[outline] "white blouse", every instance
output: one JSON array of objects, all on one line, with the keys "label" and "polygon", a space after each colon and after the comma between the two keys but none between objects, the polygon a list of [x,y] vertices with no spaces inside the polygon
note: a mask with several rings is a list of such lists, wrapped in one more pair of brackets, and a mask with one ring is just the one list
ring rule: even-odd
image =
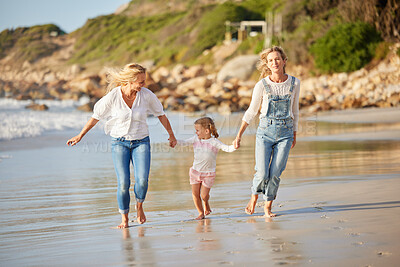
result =
[{"label": "white blouse", "polygon": [[[265,117],[267,113],[268,109],[268,96],[261,80],[255,85],[253,90],[251,102],[249,107],[245,113],[242,120],[249,124],[252,119],[258,114],[261,104],[261,109],[259,118]],[[293,130],[297,131],[298,127],[299,113],[299,104],[300,84],[300,80],[294,77],[295,78],[295,82],[293,91],[291,95],[291,100],[290,115],[293,120]],[[276,83],[270,80],[270,75],[263,79],[270,85],[272,95],[285,95],[290,94],[291,81],[293,76],[288,75],[288,79],[281,83]]]},{"label": "white blouse", "polygon": [[97,102],[94,107],[94,111],[92,118],[99,120],[106,120],[104,128],[106,134],[109,134],[113,137],[125,137],[126,140],[136,140],[145,138],[149,135],[147,122],[146,120],[148,114],[152,114],[157,117],[165,114],[163,110],[163,107],[156,95],[147,88],[142,87],[139,93],[138,91],[131,109],[126,103],[123,98],[120,86],[115,88]]},{"label": "white blouse", "polygon": [[227,152],[232,152],[236,150],[233,145],[227,145],[223,143],[219,140],[213,137],[209,139],[199,139],[197,135],[194,136],[186,140],[178,140],[178,145],[189,145],[193,144],[194,154],[194,159],[192,168],[197,171],[202,172],[215,172],[216,168],[216,159],[218,151],[221,150]]}]

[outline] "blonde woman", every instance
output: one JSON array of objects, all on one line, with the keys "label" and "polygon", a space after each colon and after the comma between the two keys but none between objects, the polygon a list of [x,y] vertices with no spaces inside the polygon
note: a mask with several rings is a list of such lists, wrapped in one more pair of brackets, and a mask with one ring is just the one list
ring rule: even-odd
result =
[{"label": "blonde woman", "polygon": [[266,217],[275,217],[276,215],[271,212],[273,199],[275,200],[280,181],[280,177],[286,166],[290,149],[294,147],[296,143],[296,135],[298,127],[299,113],[299,103],[300,81],[294,77],[286,74],[285,69],[287,58],[282,48],[276,46],[265,50],[261,53],[258,68],[261,72],[261,80],[255,85],[250,106],[243,116],[242,123],[234,143],[235,148],[239,148],[242,135],[252,119],[257,115],[261,105],[260,123],[257,130],[255,154],[256,164],[255,168],[256,172],[254,176],[251,191],[252,193],[251,198],[245,210],[249,214],[253,214],[259,193],[263,193],[265,202],[264,211]]},{"label": "blonde woman", "polygon": [[143,208],[143,203],[145,199],[148,187],[148,179],[150,168],[150,142],[148,128],[146,121],[148,113],[158,117],[160,121],[169,134],[169,143],[171,147],[175,146],[177,142],[168,119],[164,113],[162,105],[156,96],[149,89],[145,88],[146,70],[143,66],[133,63],[127,65],[121,70],[111,70],[107,73],[108,87],[107,94],[103,97],[95,104],[93,114],[80,133],[67,141],[67,145],[72,146],[76,145],[90,129],[96,125],[99,120],[105,120],[105,132],[111,136],[112,154],[115,169],[118,181],[117,199],[120,212],[122,216],[122,221],[118,228],[127,228],[129,224],[128,213],[129,215],[130,196],[129,192],[130,184],[130,162],[132,162],[134,168],[135,184],[134,188],[137,204],[137,223],[142,224],[147,220]]}]

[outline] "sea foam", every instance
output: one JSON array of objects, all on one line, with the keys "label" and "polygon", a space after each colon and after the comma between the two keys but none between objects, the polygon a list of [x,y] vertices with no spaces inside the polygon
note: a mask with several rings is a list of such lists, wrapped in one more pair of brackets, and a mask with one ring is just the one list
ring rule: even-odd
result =
[{"label": "sea foam", "polygon": [[45,100],[36,101],[37,104],[45,104],[50,108],[46,111],[36,111],[25,109],[25,106],[33,102],[31,101],[19,101],[12,99],[4,99],[0,99],[0,140],[9,140],[18,138],[31,137],[42,135],[44,132],[59,131],[71,129],[81,129],[90,117],[92,113],[77,111],[75,107],[87,103],[88,99],[83,98],[78,101],[66,100],[67,101]]}]

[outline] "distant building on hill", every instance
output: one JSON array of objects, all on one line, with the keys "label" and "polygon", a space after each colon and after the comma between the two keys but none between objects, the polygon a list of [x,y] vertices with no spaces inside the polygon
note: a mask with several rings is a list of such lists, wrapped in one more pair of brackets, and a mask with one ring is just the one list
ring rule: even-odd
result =
[{"label": "distant building on hill", "polygon": [[267,12],[265,17],[265,21],[248,21],[234,22],[226,21],[225,24],[226,25],[225,40],[227,42],[237,41],[241,42],[247,38],[248,35],[252,37],[257,35],[260,33],[264,35],[264,48],[271,46],[272,38],[274,37],[281,38],[282,30],[282,14],[274,14],[271,12]]}]

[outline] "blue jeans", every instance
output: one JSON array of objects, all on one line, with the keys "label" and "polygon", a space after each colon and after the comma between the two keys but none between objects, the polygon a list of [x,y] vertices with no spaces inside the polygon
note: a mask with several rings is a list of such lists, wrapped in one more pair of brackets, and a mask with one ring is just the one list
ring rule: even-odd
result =
[{"label": "blue jeans", "polygon": [[253,195],[263,193],[265,200],[270,201],[275,200],[280,181],[280,177],[286,165],[293,140],[293,122],[291,118],[287,119],[270,119],[266,117],[261,119],[257,130],[256,139],[255,159],[256,159],[255,173],[251,190]]},{"label": "blue jeans", "polygon": [[118,181],[117,200],[118,200],[119,212],[122,214],[126,214],[129,212],[130,196],[129,190],[130,186],[130,161],[133,164],[135,181],[134,190],[137,202],[144,202],[148,187],[148,180],[150,168],[151,155],[150,146],[150,141],[149,137],[139,140],[126,140],[123,138],[113,138],[111,143],[112,145],[112,155],[115,169]]}]

